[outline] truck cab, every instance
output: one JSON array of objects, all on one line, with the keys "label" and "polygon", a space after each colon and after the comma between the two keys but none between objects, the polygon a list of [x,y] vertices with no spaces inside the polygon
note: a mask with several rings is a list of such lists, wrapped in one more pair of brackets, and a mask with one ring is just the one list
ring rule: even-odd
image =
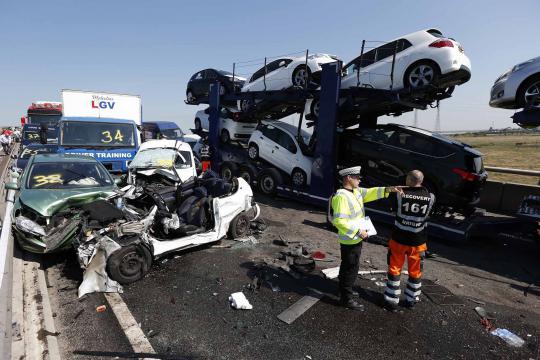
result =
[{"label": "truck cab", "polygon": [[[23,127],[21,137],[21,150],[33,143],[41,143],[40,138],[41,125],[33,123],[31,124],[25,124]],[[58,141],[58,124],[54,125],[47,126],[47,144],[56,144]]]},{"label": "truck cab", "polygon": [[132,120],[110,118],[72,117],[64,117],[60,120],[59,127],[59,142],[58,153],[64,153],[91,156],[102,163],[109,172],[119,174],[123,174],[128,172],[128,166],[134,157],[140,145],[140,134],[135,122]]},{"label": "truck cab", "polygon": [[181,139],[184,135],[183,131],[181,130],[175,122],[169,121],[153,121],[149,122],[142,122],[142,131],[143,141],[164,139],[168,139],[172,140]]}]

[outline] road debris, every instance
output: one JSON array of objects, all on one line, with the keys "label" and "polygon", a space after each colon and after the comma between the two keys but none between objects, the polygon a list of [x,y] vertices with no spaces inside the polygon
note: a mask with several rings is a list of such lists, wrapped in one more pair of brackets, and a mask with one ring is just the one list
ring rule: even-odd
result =
[{"label": "road debris", "polygon": [[236,309],[244,309],[249,310],[253,309],[252,305],[250,304],[248,300],[243,293],[244,292],[237,292],[230,295],[229,300],[231,304],[232,307]]},{"label": "road debris", "polygon": [[501,338],[509,345],[515,347],[520,347],[524,345],[525,341],[510,331],[506,329],[502,328],[498,328],[490,332],[493,335],[497,336]]},{"label": "road debris", "polygon": [[278,319],[288,324],[292,323],[299,317],[320,300],[324,295],[324,294],[314,289],[309,289],[310,294],[303,297],[284,311],[278,315]]},{"label": "road debris", "polygon": [[101,312],[105,312],[106,310],[106,305],[101,305],[97,307],[96,308],[96,312],[101,313]]},{"label": "road debris", "polygon": [[486,305],[486,303],[481,301],[476,300],[471,298],[468,298],[466,299],[474,303],[481,305]]}]

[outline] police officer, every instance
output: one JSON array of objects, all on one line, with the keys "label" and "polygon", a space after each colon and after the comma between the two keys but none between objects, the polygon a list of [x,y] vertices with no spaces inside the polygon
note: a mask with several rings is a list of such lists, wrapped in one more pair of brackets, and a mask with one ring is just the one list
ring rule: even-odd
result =
[{"label": "police officer", "polygon": [[358,273],[362,244],[362,240],[368,237],[366,229],[361,228],[361,222],[365,217],[364,203],[387,197],[390,192],[397,192],[401,191],[401,187],[387,187],[359,188],[361,166],[356,166],[339,171],[342,181],[342,188],[338,190],[331,200],[332,212],[332,223],[338,230],[338,234],[341,250],[341,262],[339,274],[339,280],[340,302],[343,306],[356,310],[362,310],[364,307],[352,298],[354,293],[353,288]]},{"label": "police officer", "polygon": [[405,258],[407,258],[409,275],[405,292],[406,298],[405,306],[412,308],[416,303],[421,292],[421,281],[423,262],[427,248],[426,241],[426,221],[435,201],[435,197],[422,184],[424,177],[423,173],[417,169],[408,173],[406,179],[406,187],[402,188],[403,192],[397,194],[395,207],[396,211],[394,229],[388,244],[388,278],[384,294],[385,306],[390,310],[395,310],[399,303],[400,291],[400,277]]}]

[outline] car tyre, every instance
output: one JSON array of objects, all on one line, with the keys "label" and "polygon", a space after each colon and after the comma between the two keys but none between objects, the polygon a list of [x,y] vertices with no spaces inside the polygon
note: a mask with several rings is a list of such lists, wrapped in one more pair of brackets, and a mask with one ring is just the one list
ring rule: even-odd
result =
[{"label": "car tyre", "polygon": [[319,117],[320,101],[319,99],[313,99],[310,105],[310,114],[311,114],[313,119],[317,119]]},{"label": "car tyre", "polygon": [[202,131],[202,127],[201,120],[199,118],[195,118],[194,123],[195,128],[198,132]]},{"label": "car tyre", "polygon": [[224,128],[221,132],[220,137],[220,141],[224,144],[225,144],[229,143],[231,139],[230,136],[229,131],[225,129]]},{"label": "car tyre", "polygon": [[107,260],[106,270],[110,277],[112,279],[122,284],[130,284],[144,277],[150,269],[152,262],[152,256],[149,249],[145,246],[140,244],[133,244],[124,246],[111,254]]},{"label": "car tyre", "polygon": [[406,71],[404,77],[404,83],[405,87],[409,87],[414,89],[430,85],[436,85],[440,75],[440,71],[438,66],[435,62],[427,60],[422,60],[412,64]]},{"label": "car tyre", "polygon": [[293,86],[297,87],[306,88],[309,84],[309,83],[311,76],[311,72],[309,68],[304,65],[300,65],[293,71],[292,76],[292,82]]},{"label": "car tyre", "polygon": [[250,223],[249,219],[245,213],[242,212],[236,216],[230,223],[229,228],[228,234],[231,239],[240,238],[246,236],[250,228]]},{"label": "car tyre", "polygon": [[220,169],[220,177],[224,180],[228,182],[231,182],[238,170],[238,168],[236,164],[232,162],[225,162],[221,164]]},{"label": "car tyre", "polygon": [[259,157],[259,150],[258,146],[254,143],[250,143],[248,147],[248,155],[251,160],[257,160]]},{"label": "car tyre", "polygon": [[306,185],[307,181],[307,177],[306,173],[302,169],[296,168],[292,171],[291,175],[291,179],[293,186],[297,187],[301,187]]},{"label": "car tyre", "polygon": [[252,110],[254,106],[254,101],[250,99],[244,99],[246,100],[241,100],[240,105],[240,110],[243,112],[248,112]]},{"label": "car tyre", "polygon": [[192,91],[193,90],[188,89],[186,92],[186,98],[188,102],[189,103],[190,103],[194,102],[196,98],[195,97]]},{"label": "car tyre", "polygon": [[268,195],[274,195],[277,191],[277,187],[283,183],[282,177],[278,170],[274,168],[264,169],[259,175],[258,180],[258,185],[259,189],[263,194]]},{"label": "car tyre", "polygon": [[[540,75],[536,75],[528,79],[521,84],[516,94],[516,102],[520,109],[529,106],[536,108],[540,108]],[[534,99],[534,96],[536,96],[535,102]],[[534,101],[532,104],[531,101]]]},{"label": "car tyre", "polygon": [[247,165],[242,165],[244,166],[241,166],[238,172],[238,177],[242,178],[250,185],[255,181],[257,173],[255,168],[251,166]]}]

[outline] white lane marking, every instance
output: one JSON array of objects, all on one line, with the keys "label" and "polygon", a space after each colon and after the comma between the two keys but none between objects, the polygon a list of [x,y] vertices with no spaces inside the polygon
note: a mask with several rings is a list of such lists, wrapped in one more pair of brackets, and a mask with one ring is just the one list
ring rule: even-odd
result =
[{"label": "white lane marking", "polygon": [[135,353],[155,354],[155,351],[140,327],[132,315],[126,304],[118,293],[104,293],[105,296],[120,325],[132,347]]},{"label": "white lane marking", "polygon": [[310,289],[311,294],[307,295],[303,297],[284,311],[278,315],[278,319],[288,324],[292,324],[293,322],[310,308],[318,302],[324,295],[324,294],[314,289]]}]

